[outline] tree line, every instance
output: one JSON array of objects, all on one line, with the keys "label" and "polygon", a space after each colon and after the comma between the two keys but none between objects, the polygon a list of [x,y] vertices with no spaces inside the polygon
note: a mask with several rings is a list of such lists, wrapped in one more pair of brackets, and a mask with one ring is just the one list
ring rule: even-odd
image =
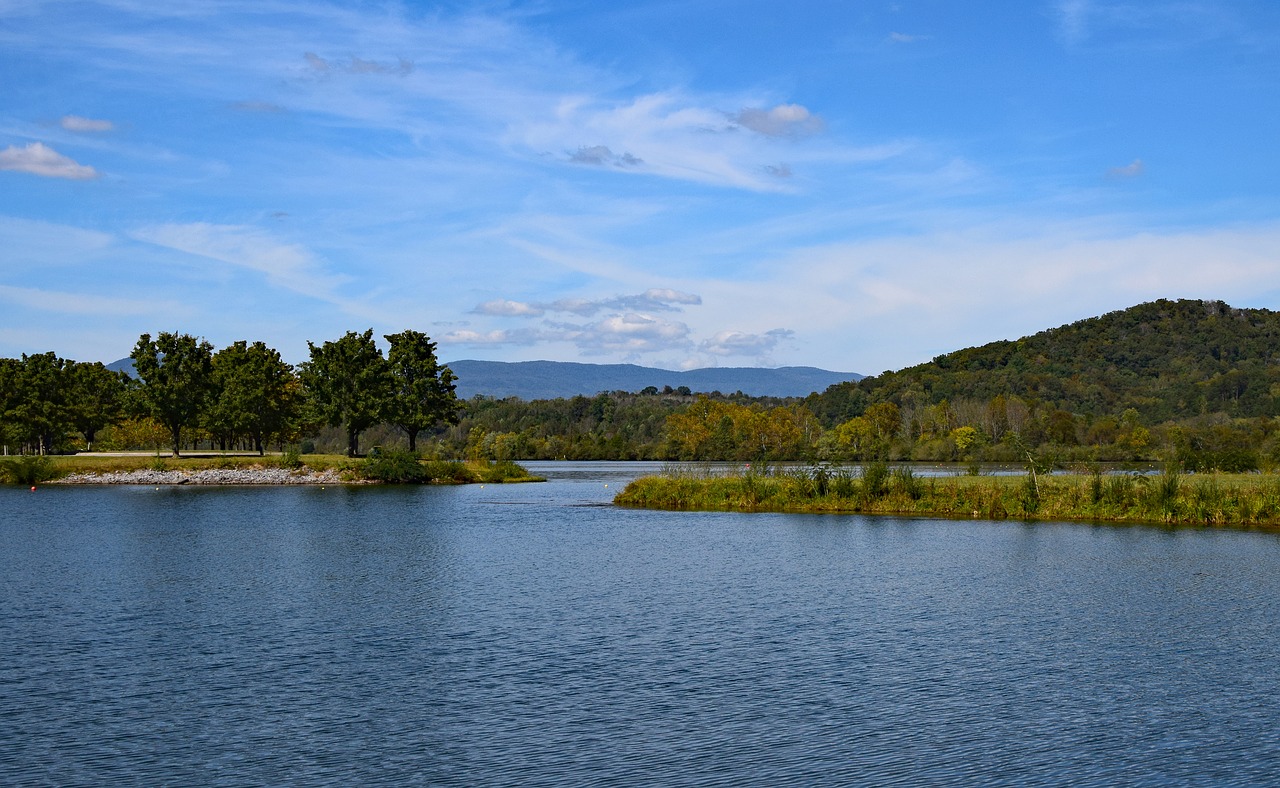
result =
[{"label": "tree line", "polygon": [[390,348],[384,357],[370,330],[317,345],[308,341],[309,360],[294,368],[263,342],[238,341],[216,352],[209,342],[185,333],[142,334],[131,354],[136,377],[107,369],[102,363],[82,363],[59,358],[54,352],[0,359],[0,443],[22,453],[50,453],[65,447],[76,433],[91,450],[97,435],[106,428],[122,433],[115,443],[132,445],[156,439],[159,430],[175,457],[195,433],[222,447],[247,442],[261,454],[270,442],[292,443],[326,425],[343,429],[348,456],[358,455],[360,435],[373,424],[391,424],[405,436],[412,451],[420,434],[457,421],[459,413],[454,374],[435,357],[436,344],[424,333],[410,330],[383,336]]},{"label": "tree line", "polygon": [[607,392],[591,397],[531,401],[477,397],[465,404],[459,422],[439,434],[437,448],[446,455],[498,460],[571,459],[714,461],[762,461],[1026,463],[1028,455],[1063,464],[1099,462],[1175,462],[1190,470],[1245,470],[1280,465],[1280,420],[1268,416],[1234,417],[1219,413],[1149,424],[1133,407],[1118,413],[1093,414],[1073,412],[1034,400],[1000,393],[988,399],[967,398],[924,405],[887,401],[865,404],[848,418],[824,422],[810,405],[813,399],[754,397],[744,395]]}]

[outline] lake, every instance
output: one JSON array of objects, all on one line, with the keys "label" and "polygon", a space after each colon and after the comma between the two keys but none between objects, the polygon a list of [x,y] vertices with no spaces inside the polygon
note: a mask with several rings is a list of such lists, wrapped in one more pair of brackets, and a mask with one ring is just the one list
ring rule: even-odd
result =
[{"label": "lake", "polygon": [[300,488],[0,487],[0,784],[44,784],[807,785],[811,784],[1274,785],[1280,779],[1280,539],[1272,534],[1184,529],[845,516],[658,512],[615,509],[608,502],[626,480],[655,466],[620,463],[528,463],[548,483],[510,486]]}]

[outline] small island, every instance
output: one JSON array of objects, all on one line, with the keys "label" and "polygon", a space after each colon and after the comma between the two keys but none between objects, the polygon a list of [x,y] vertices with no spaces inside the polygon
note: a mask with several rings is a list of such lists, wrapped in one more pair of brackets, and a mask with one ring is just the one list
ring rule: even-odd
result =
[{"label": "small island", "polygon": [[1058,520],[1280,529],[1280,477],[1270,474],[1185,473],[1171,465],[1156,473],[1104,471],[1099,467],[1066,473],[1048,473],[1034,467],[1019,475],[918,476],[910,466],[874,462],[859,468],[838,467],[750,468],[741,473],[685,472],[677,470],[632,481],[614,500],[619,506],[676,510],[755,512],[836,513],[931,516],[961,519]]},{"label": "small island", "polygon": [[337,455],[300,455],[289,452],[276,456],[206,454],[185,456],[179,459],[145,454],[86,454],[54,457],[35,455],[0,458],[0,482],[28,485],[48,484],[237,486],[242,485],[295,485],[454,484],[544,482],[514,462],[479,460],[427,460],[405,450],[384,450],[364,458],[351,459]]}]

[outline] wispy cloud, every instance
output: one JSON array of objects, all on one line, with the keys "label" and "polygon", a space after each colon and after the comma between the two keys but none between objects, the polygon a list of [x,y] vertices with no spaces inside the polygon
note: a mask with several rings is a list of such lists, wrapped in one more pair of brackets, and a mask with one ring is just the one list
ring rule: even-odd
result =
[{"label": "wispy cloud", "polygon": [[93,167],[80,164],[38,141],[22,147],[10,146],[0,152],[0,170],[23,172],[43,177],[77,180],[89,180],[97,178],[99,174]]},{"label": "wispy cloud", "polygon": [[549,302],[523,302],[501,299],[484,302],[473,309],[472,313],[493,316],[518,317],[540,317],[549,312],[569,313],[589,317],[602,311],[615,310],[629,310],[647,312],[671,312],[680,311],[682,307],[702,304],[702,299],[698,295],[667,288],[653,288],[639,294],[615,296],[601,299],[560,299]]},{"label": "wispy cloud", "polygon": [[690,329],[685,323],[636,313],[627,313],[608,316],[592,323],[546,322],[539,328],[480,331],[464,329],[447,332],[440,340],[446,344],[477,347],[548,345],[562,343],[575,347],[582,355],[623,355],[629,357],[691,348]]},{"label": "wispy cloud", "polygon": [[777,347],[780,342],[795,338],[795,332],[788,329],[774,329],[763,333],[751,333],[735,331],[721,331],[698,345],[700,351],[719,356],[740,356],[758,359],[768,357]]},{"label": "wispy cloud", "polygon": [[268,114],[279,114],[287,111],[281,106],[272,102],[260,101],[237,101],[230,105],[232,109],[240,112]]},{"label": "wispy cloud", "polygon": [[494,316],[517,317],[540,317],[545,314],[545,307],[527,303],[502,299],[496,299],[479,304],[471,311],[476,314]]},{"label": "wispy cloud", "polygon": [[781,104],[769,109],[753,108],[745,108],[731,116],[731,120],[737,125],[754,132],[771,137],[806,136],[820,132],[824,125],[821,119],[814,115],[806,108],[797,104]]},{"label": "wispy cloud", "polygon": [[1110,168],[1107,172],[1108,178],[1115,179],[1129,179],[1138,177],[1144,174],[1145,170],[1145,165],[1141,159],[1136,159],[1128,165]]},{"label": "wispy cloud", "polygon": [[0,301],[34,310],[74,315],[90,315],[111,317],[153,315],[159,312],[178,314],[177,306],[170,302],[158,302],[152,299],[124,298],[109,296],[0,285]]},{"label": "wispy cloud", "polygon": [[80,133],[99,133],[112,131],[115,127],[113,121],[101,119],[94,119],[73,115],[66,115],[61,118],[59,124],[64,130]]},{"label": "wispy cloud", "polygon": [[932,36],[913,34],[909,34],[898,32],[891,32],[888,37],[890,42],[900,44],[909,44],[927,40]]},{"label": "wispy cloud", "polygon": [[572,163],[595,165],[601,166],[606,165],[617,167],[634,167],[643,164],[643,160],[629,153],[615,154],[606,146],[596,145],[598,146],[582,147],[568,156]]},{"label": "wispy cloud", "polygon": [[1056,8],[1061,34],[1068,43],[1075,43],[1080,41],[1088,35],[1088,26],[1091,4],[1090,0],[1059,0]]},{"label": "wispy cloud", "polygon": [[338,289],[348,281],[346,277],[330,274],[308,249],[300,244],[280,241],[264,231],[250,226],[192,223],[158,225],[139,229],[132,234],[135,239],[258,272],[264,275],[269,283],[276,287],[338,305],[349,306],[352,300],[338,294]]},{"label": "wispy cloud", "polygon": [[352,56],[346,59],[334,60],[324,58],[313,52],[306,52],[303,57],[308,66],[312,71],[323,74],[333,71],[339,71],[354,74],[381,74],[408,75],[414,71],[414,63],[402,58],[394,64],[385,64]]}]

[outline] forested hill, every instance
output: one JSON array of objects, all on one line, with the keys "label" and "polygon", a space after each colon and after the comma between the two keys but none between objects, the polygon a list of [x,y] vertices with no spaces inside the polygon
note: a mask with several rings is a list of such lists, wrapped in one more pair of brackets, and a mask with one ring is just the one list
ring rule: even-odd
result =
[{"label": "forested hill", "polygon": [[1147,424],[1216,413],[1241,416],[1277,415],[1280,396],[1280,313],[1262,309],[1235,309],[1220,301],[1160,300],[1066,325],[1013,341],[1001,341],[936,357],[932,362],[830,388],[809,398],[809,407],[828,425],[861,413],[870,404],[890,401],[901,407],[933,405],[941,401],[989,401],[1000,395],[1079,414],[1117,415],[1133,407]]},{"label": "forested hill", "polygon": [[861,378],[858,374],[835,372],[809,367],[753,368],[706,368],[680,372],[627,364],[595,364],[547,361],[505,362],[462,360],[447,364],[457,377],[457,395],[464,400],[478,394],[497,398],[516,397],[526,400],[565,398],[614,391],[640,392],[648,387],[677,389],[684,387],[693,392],[720,392],[728,394],[740,391],[752,396],[803,397],[823,390],[836,383]]}]

